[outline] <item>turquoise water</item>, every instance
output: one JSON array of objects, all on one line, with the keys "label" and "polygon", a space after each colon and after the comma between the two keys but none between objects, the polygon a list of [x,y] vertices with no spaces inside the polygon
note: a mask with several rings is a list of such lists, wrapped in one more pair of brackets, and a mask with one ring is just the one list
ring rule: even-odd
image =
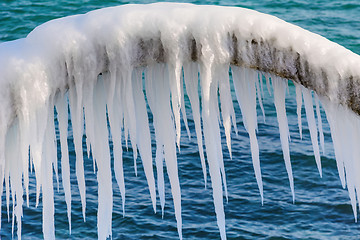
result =
[{"label": "turquoise water", "polygon": [[[329,127],[324,120],[324,129],[326,144],[326,154],[322,157],[323,171],[323,179],[319,177],[312,151],[309,133],[304,115],[304,138],[300,141],[297,126],[294,86],[290,85],[287,106],[291,139],[290,147],[295,186],[296,203],[292,205],[292,199],[282,155],[275,111],[270,94],[265,96],[266,124],[259,117],[259,131],[258,136],[264,186],[264,206],[261,206],[260,198],[252,167],[248,136],[243,127],[239,109],[235,103],[240,136],[233,136],[233,160],[224,147],[224,154],[229,196],[229,202],[225,204],[226,226],[228,239],[360,239],[360,224],[355,223],[347,191],[341,188],[334,158]],[[250,8],[277,16],[285,20],[322,35],[348,48],[356,53],[360,53],[360,20],[359,16],[360,4],[356,1],[327,1],[323,0],[307,1],[248,1],[241,2],[227,1],[197,1],[193,3],[238,6]],[[114,181],[113,239],[178,239],[168,179],[166,179],[166,202],[164,218],[162,220],[159,202],[157,215],[153,212],[144,174],[138,158],[139,175],[135,177],[131,149],[127,152],[124,148],[124,163],[126,186],[126,214],[123,218],[119,191]],[[210,186],[205,190],[203,184],[202,172],[194,134],[189,141],[184,131],[181,141],[182,152],[178,156],[179,171],[182,196],[183,239],[219,239]],[[44,22],[55,18],[82,13],[99,8],[130,3],[118,1],[26,1],[22,0],[14,1],[0,0],[0,42],[24,37],[35,27]],[[91,159],[85,159],[87,198],[86,223],[82,219],[80,199],[74,173],[75,154],[70,131],[69,141],[72,176],[72,234],[69,235],[64,194],[61,184],[59,190],[55,195],[55,218],[56,236],[60,239],[85,239],[97,237],[96,220],[97,198],[97,185]],[[32,174],[30,193],[30,208],[24,207],[23,228],[22,235],[24,239],[42,239],[42,223],[41,205],[35,209],[35,182]],[[7,239],[11,238],[11,221],[7,222],[6,207],[3,203],[1,238]],[[133,3],[148,3],[152,1],[134,1]],[[190,115],[190,128],[195,129]]]}]

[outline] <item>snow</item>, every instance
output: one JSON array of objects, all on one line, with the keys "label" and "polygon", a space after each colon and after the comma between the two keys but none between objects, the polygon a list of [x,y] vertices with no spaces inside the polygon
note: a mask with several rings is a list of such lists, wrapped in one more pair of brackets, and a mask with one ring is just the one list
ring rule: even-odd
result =
[{"label": "snow", "polygon": [[[274,98],[282,149],[293,201],[295,196],[289,145],[290,136],[286,111],[286,96],[287,78],[295,83],[299,132],[302,139],[301,111],[303,98],[316,164],[322,176],[319,142],[324,155],[324,138],[319,101],[325,110],[331,130],[338,170],[342,185],[348,188],[355,219],[357,220],[357,201],[360,197],[359,157],[360,151],[355,144],[360,141],[359,96],[360,56],[324,38],[274,17],[248,9],[168,3],[157,3],[148,5],[128,5],[97,10],[89,13],[50,21],[34,29],[26,38],[0,44],[0,166],[1,194],[5,183],[6,204],[9,218],[10,198],[13,206],[12,223],[17,222],[17,236],[21,239],[21,221],[25,190],[26,202],[29,206],[29,168],[36,173],[36,207],[42,194],[44,239],[55,238],[53,170],[58,184],[57,147],[55,143],[54,106],[59,129],[61,160],[61,180],[64,190],[70,234],[71,230],[71,189],[69,155],[67,142],[69,110],[73,131],[76,159],[76,177],[81,198],[83,217],[86,221],[86,191],[83,156],[83,141],[86,135],[86,154],[93,158],[93,168],[98,180],[98,237],[103,240],[112,235],[112,217],[113,197],[109,138],[113,142],[115,177],[120,190],[124,215],[126,194],[122,158],[123,147],[129,148],[128,141],[134,154],[134,170],[137,175],[137,158],[139,153],[145,174],[154,211],[156,212],[156,187],[159,195],[161,210],[164,215],[165,198],[163,165],[165,164],[170,182],[179,238],[182,239],[181,193],[177,162],[177,152],[181,152],[180,146],[182,117],[188,135],[191,136],[186,114],[184,96],[189,97],[205,185],[210,174],[214,205],[221,239],[226,239],[225,218],[223,200],[228,196],[220,130],[224,127],[227,149],[232,159],[231,132],[238,129],[231,90],[235,90],[245,128],[248,134],[254,171],[262,204],[264,200],[257,131],[257,107],[258,103],[265,123],[265,113],[263,105],[263,75],[269,92]],[[155,136],[150,134],[147,104],[153,116]],[[156,139],[156,157],[152,159],[151,137]],[[156,182],[153,163],[156,167]]]}]

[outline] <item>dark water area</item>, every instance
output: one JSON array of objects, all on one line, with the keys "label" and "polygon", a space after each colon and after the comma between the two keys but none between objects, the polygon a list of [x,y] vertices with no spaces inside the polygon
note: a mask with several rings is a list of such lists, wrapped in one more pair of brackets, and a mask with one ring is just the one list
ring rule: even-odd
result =
[{"label": "dark water area", "polygon": [[[302,109],[303,139],[300,140],[297,123],[295,93],[294,87],[290,81],[286,104],[291,138],[290,151],[294,178],[296,199],[293,205],[288,179],[282,154],[277,119],[272,97],[265,91],[264,105],[266,116],[266,124],[262,119],[260,108],[258,106],[258,116],[259,126],[258,135],[264,192],[264,203],[262,207],[251,160],[250,144],[248,136],[243,126],[239,106],[234,102],[239,132],[237,136],[232,131],[232,160],[226,148],[225,135],[222,128],[224,161],[229,195],[228,203],[224,198],[227,238],[232,239],[360,239],[360,224],[355,223],[347,190],[342,188],[338,175],[332,146],[330,130],[323,110],[322,115],[325,140],[325,154],[322,155],[323,177],[320,178],[313,154],[304,108]],[[305,1],[294,1],[246,0],[242,1],[195,1],[191,3],[246,7],[274,15],[287,21],[319,34],[348,48],[356,53],[360,53],[360,1],[327,1],[323,0]],[[123,218],[120,193],[113,174],[114,199],[112,229],[113,239],[178,239],[169,181],[165,173],[166,204],[164,217],[162,219],[159,198],[157,202],[157,214],[153,212],[150,197],[140,159],[137,159],[138,175],[135,177],[131,145],[128,150],[124,147],[123,155],[126,195],[125,215]],[[186,97],[191,139],[189,140],[183,127],[181,142],[181,152],[177,155],[182,198],[183,239],[220,239],[219,231],[217,227],[210,181],[205,190],[195,133],[195,129],[187,98]],[[67,0],[51,1],[0,0],[0,42],[8,41],[24,37],[38,25],[52,19],[85,12],[104,7],[133,3],[149,3],[153,1],[71,1]],[[69,234],[64,193],[61,182],[58,191],[55,180],[55,220],[56,238],[61,239],[97,239],[97,181],[93,169],[93,159],[84,158],[87,197],[86,222],[82,219],[80,197],[75,174],[75,152],[70,128],[68,140],[70,155],[72,193],[72,234]],[[35,177],[32,172],[30,182],[30,207],[24,206],[22,233],[23,239],[42,239],[42,203],[35,209]],[[11,205],[10,209],[10,222],[7,221],[5,198],[3,193],[2,202],[2,221],[0,234],[2,239],[11,239]],[[16,239],[16,225],[14,231]]]}]

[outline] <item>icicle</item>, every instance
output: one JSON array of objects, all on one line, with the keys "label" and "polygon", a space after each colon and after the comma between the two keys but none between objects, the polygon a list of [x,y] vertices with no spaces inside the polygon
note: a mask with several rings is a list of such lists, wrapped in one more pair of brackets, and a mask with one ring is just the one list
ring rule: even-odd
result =
[{"label": "icicle", "polygon": [[[93,116],[94,116],[93,102],[94,100],[93,94],[94,90],[94,86],[96,81],[96,77],[92,75],[88,78],[89,83],[85,85],[83,90],[84,92],[84,97],[83,101],[84,107],[85,127],[86,133],[86,138],[87,154],[88,158],[89,158],[95,143],[94,142],[95,137],[94,134],[95,129],[94,120]],[[93,171],[95,175],[96,169],[96,165],[94,157],[93,158]]]},{"label": "icicle", "polygon": [[[44,239],[55,239],[54,209],[54,197],[53,186],[52,161],[52,157],[57,159],[56,154],[52,149],[54,144],[54,140],[53,130],[54,132],[53,124],[54,118],[52,114],[48,114],[48,121],[47,119],[45,134],[43,140],[43,154],[41,162],[41,169],[42,187],[43,219],[43,229]],[[53,104],[50,104],[49,111],[53,112],[54,107]]]},{"label": "icicle", "polygon": [[[224,190],[224,194],[227,201],[228,201],[228,194],[227,187],[225,170],[224,165],[222,150],[221,142],[220,129],[221,120],[220,116],[219,103],[218,101],[219,81],[220,80],[217,75],[217,70],[218,65],[216,65],[212,71],[212,77],[210,87],[210,95],[215,97],[210,98],[210,106],[216,114],[217,119],[217,123],[213,122],[213,126],[215,130],[214,133],[215,134],[214,141],[216,149],[217,157],[219,164]],[[230,134],[230,127],[231,125],[229,123],[229,128],[228,130]],[[228,142],[228,146],[231,144],[229,139]],[[231,153],[231,148],[230,151]]]},{"label": "icicle", "polygon": [[261,198],[261,202],[263,205],[263,186],[261,172],[259,154],[259,150],[258,143],[256,135],[257,124],[256,101],[256,81],[258,80],[256,72],[242,68],[234,66],[232,68],[233,74],[234,86],[236,91],[236,95],[238,100],[243,118],[245,128],[249,135],[253,166],[259,190]]},{"label": "icicle", "polygon": [[189,98],[191,105],[192,112],[195,125],[195,130],[197,138],[197,141],[200,157],[204,180],[204,184],[206,189],[207,181],[207,173],[205,160],[203,146],[201,125],[200,112],[200,106],[198,94],[198,63],[188,62],[184,64],[184,77],[186,88],[187,94]]},{"label": "icicle", "polygon": [[175,120],[176,138],[176,143],[179,150],[180,152],[180,145],[181,129],[180,118],[181,98],[181,94],[182,90],[181,89],[182,87],[180,78],[181,72],[181,65],[178,59],[174,64],[169,64],[168,66],[169,82],[171,94],[171,102],[173,115]]},{"label": "icicle", "polygon": [[[163,168],[164,154],[162,138],[161,127],[159,120],[157,116],[158,107],[156,103],[156,89],[153,88],[152,80],[154,76],[154,67],[148,67],[145,71],[145,83],[146,95],[150,109],[153,114],[153,122],[155,130],[156,146],[156,156],[155,160],[157,173],[157,183],[160,201],[160,203],[162,214],[162,218],[164,214],[165,199],[164,178]],[[139,72],[136,77],[137,81],[139,81]]]},{"label": "icicle", "polygon": [[[350,119],[346,119],[345,122],[346,126],[343,130],[343,136],[340,137],[343,141],[342,143],[344,151],[343,152],[345,161],[344,162],[348,192],[351,202],[351,204],[355,220],[356,223],[357,221],[357,214],[356,201],[355,184],[355,180],[356,180],[355,176],[357,173],[355,172],[353,154],[355,152],[354,147],[354,143],[356,146],[356,143],[352,142],[354,138],[348,136],[352,136],[354,129],[357,130]],[[354,156],[357,158],[360,156]]]},{"label": "icicle", "polygon": [[22,206],[23,204],[23,196],[22,175],[22,171],[19,171],[19,169],[22,169],[22,161],[19,156],[18,148],[20,145],[18,120],[8,131],[6,141],[6,145],[5,158],[9,164],[10,180],[11,192],[13,204],[12,205],[13,209],[12,216],[12,234],[13,236],[15,218],[16,216],[17,228],[17,235],[20,240],[21,238],[21,230],[22,226],[21,221],[23,210]]},{"label": "icicle", "polygon": [[[56,184],[57,188],[57,192],[59,192],[59,186],[58,167],[57,148],[56,137],[54,119],[54,112],[55,110],[53,105],[53,109],[49,109],[49,115],[48,113],[49,118],[48,125],[49,133],[48,131],[49,137],[48,135],[49,142],[47,142],[47,147],[48,155],[46,158],[51,160],[53,169],[55,173]],[[53,103],[50,104],[54,105]],[[50,101],[53,102],[53,100]]]},{"label": "icicle", "polygon": [[264,92],[263,81],[264,73],[262,72],[258,72],[258,76],[260,85],[261,96],[263,97],[264,96]]},{"label": "icicle", "polygon": [[[146,71],[145,80],[146,78],[146,93],[149,105],[152,112],[154,116],[153,122],[155,130],[156,144],[156,156],[155,160],[157,173],[157,183],[159,195],[162,214],[162,218],[164,215],[165,198],[164,179],[163,167],[164,155],[163,142],[162,137],[161,128],[157,114],[158,108],[157,110],[156,97],[156,89],[153,88],[153,84],[151,80],[154,78],[153,67],[149,67]],[[139,77],[137,75],[137,80]]]},{"label": "icicle", "polygon": [[346,186],[344,167],[344,160],[342,154],[342,150],[343,152],[341,141],[342,143],[342,139],[340,138],[341,134],[341,129],[338,125],[340,121],[338,119],[338,111],[339,107],[335,106],[328,101],[327,99],[323,98],[322,101],[324,108],[326,112],[327,119],[331,130],[331,135],[333,143],[336,162],[340,180],[341,180],[342,186],[344,189]]},{"label": "icicle", "polygon": [[298,125],[299,129],[300,139],[302,139],[302,123],[301,118],[302,100],[302,95],[301,86],[295,82],[294,83],[296,90],[296,97],[297,109]]},{"label": "icicle", "polygon": [[23,178],[26,196],[26,201],[28,208],[29,206],[29,154],[29,132],[30,134],[29,125],[29,120],[30,122],[28,111],[20,116],[19,117],[19,131],[20,137],[19,141],[20,141],[19,145],[20,157],[22,162],[22,166]]},{"label": "icicle", "polygon": [[182,239],[182,228],[181,205],[181,197],[178,175],[175,140],[176,138],[174,125],[171,117],[170,96],[169,76],[165,64],[156,64],[148,67],[148,71],[146,75],[146,90],[149,103],[154,119],[154,124],[156,132],[157,144],[159,143],[163,146],[165,161],[170,182],[172,195],[173,197],[175,212],[179,237]]},{"label": "icicle", "polygon": [[151,140],[147,110],[143,91],[142,76],[142,71],[136,70],[135,71],[132,76],[134,101],[136,106],[135,111],[136,120],[137,136],[137,142],[144,170],[148,185],[154,212],[156,212],[156,196],[155,181],[153,171],[153,166],[151,146]]},{"label": "icicle", "polygon": [[61,166],[62,182],[64,190],[65,196],[65,200],[67,207],[67,214],[69,225],[69,232],[71,235],[71,192],[70,175],[69,156],[67,139],[68,133],[68,109],[67,94],[62,96],[58,96],[56,103],[56,105],[59,128],[60,139],[61,149]]},{"label": "icicle", "polygon": [[[39,203],[40,193],[44,179],[44,177],[48,177],[43,171],[43,166],[42,162],[45,161],[43,157],[47,156],[43,154],[45,153],[44,146],[44,137],[45,137],[48,118],[47,116],[49,107],[46,105],[39,110],[36,114],[33,119],[33,126],[31,127],[32,131],[31,136],[36,136],[30,139],[32,140],[30,146],[31,154],[33,159],[36,181],[36,208]],[[50,163],[49,166],[52,168]],[[52,161],[51,159],[48,161]]]},{"label": "icicle", "polygon": [[117,183],[119,187],[122,200],[122,204],[123,216],[125,215],[125,185],[123,169],[122,148],[121,129],[122,111],[123,113],[122,103],[120,100],[120,84],[116,81],[117,76],[117,72],[116,68],[109,71],[109,76],[104,82],[107,94],[107,106],[109,121],[112,136],[114,159],[114,168],[115,176]]},{"label": "icicle", "polygon": [[[37,137],[36,114],[29,116],[29,123],[28,127],[29,131],[29,136],[31,136],[35,136],[31,138],[29,137],[28,140],[29,150],[27,154],[29,155],[30,161],[30,169],[31,173],[34,167],[34,171],[36,169],[39,169],[39,162],[38,160],[39,156],[39,152],[35,149],[37,149],[39,144],[37,141]],[[35,207],[37,207],[39,203],[40,192],[41,186],[41,179],[40,170],[36,171],[33,172],[35,172],[36,185],[36,194]],[[25,142],[25,138],[24,138],[20,140]],[[25,126],[23,125],[21,124],[21,126]],[[25,137],[23,133],[23,137]],[[6,177],[6,172],[5,175]]]},{"label": "icicle", "polygon": [[[358,146],[357,145],[360,141],[360,121],[359,117],[348,111],[348,114],[352,120],[353,124],[352,123],[353,128],[351,131],[351,134],[353,138],[352,143],[353,150],[352,153],[353,170],[354,174],[354,184],[356,192],[356,197],[355,201],[357,200],[359,210],[360,208],[360,177],[357,173],[360,169],[360,164],[359,160],[360,156],[360,150]],[[355,214],[355,222],[357,221],[357,217]],[[355,135],[352,131],[353,129],[355,132]]]},{"label": "icicle", "polygon": [[[262,101],[263,94],[262,83],[261,75],[258,72],[257,75],[257,80],[255,81],[256,87],[257,96],[260,107],[262,112],[264,124],[266,122],[265,119],[265,113]],[[260,91],[259,81],[261,85],[261,89]]]},{"label": "icicle", "polygon": [[[223,127],[224,125],[227,146],[230,156],[231,160],[232,158],[231,143],[231,139],[230,135],[231,131],[231,122],[233,118],[234,120],[235,115],[232,100],[230,89],[229,74],[229,66],[225,65],[227,66],[219,66],[217,70],[216,71],[219,84],[219,88],[221,107],[221,113],[223,121]],[[236,129],[236,121],[233,121],[233,125],[234,125]]]},{"label": "icicle", "polygon": [[[336,160],[337,161],[340,178],[344,188],[345,186],[345,177],[346,175],[346,182],[355,220],[357,222],[356,196],[360,185],[359,178],[357,173],[360,168],[358,161],[360,154],[357,144],[359,139],[360,130],[359,132],[359,117],[356,116],[347,109],[342,106],[335,106],[323,98],[322,101],[327,116],[331,131],[331,134],[334,141],[334,145]],[[345,176],[344,174],[345,169]]]},{"label": "icicle", "polygon": [[320,145],[322,149],[322,153],[325,154],[324,137],[322,123],[321,114],[320,112],[319,101],[318,97],[316,93],[314,93],[315,102],[316,106],[316,110],[318,123],[318,127],[320,138]]},{"label": "icicle", "polygon": [[303,87],[302,89],[304,101],[306,115],[310,133],[314,153],[320,177],[322,177],[321,161],[318,143],[318,137],[315,119],[313,105],[313,101],[311,93],[311,91]]},{"label": "icicle", "polygon": [[[218,151],[222,151],[217,148],[218,139],[216,139],[218,135],[215,133],[219,132],[219,127],[217,117],[217,112],[213,107],[215,106],[211,104],[212,99],[217,98],[217,95],[214,96],[214,91],[211,91],[212,85],[212,68],[210,63],[203,64],[200,65],[200,75],[202,95],[202,114],[204,137],[205,142],[207,159],[208,163],[211,180],[215,210],[217,218],[217,224],[219,228],[221,237],[222,240],[226,239],[225,224],[225,216],[223,204],[223,198],[222,183],[220,169],[220,164],[218,159]],[[210,59],[207,56],[206,59]]]},{"label": "icicle", "polygon": [[[153,85],[154,71],[154,67],[148,67],[145,72],[145,85],[146,95],[150,109],[153,114],[153,122],[155,130],[156,146],[156,155],[155,160],[157,176],[157,183],[160,200],[161,212],[162,217],[164,217],[165,197],[164,169],[163,163],[164,159],[164,151],[163,144],[164,146],[162,132],[161,130],[162,128],[160,121],[158,117],[158,106],[156,103],[157,92],[156,87],[155,89]],[[140,86],[139,82],[141,82],[141,76],[138,72],[135,76],[138,83],[138,89]],[[164,77],[162,76],[156,76],[159,77]]]},{"label": "icicle", "polygon": [[190,129],[189,128],[187,118],[185,103],[184,96],[184,87],[183,89],[184,83],[184,75],[182,71],[181,75],[181,79],[180,77],[181,83],[180,82],[181,89],[180,87],[181,93],[180,95],[181,99],[181,103],[180,107],[181,113],[183,117],[183,119],[185,126],[186,130],[189,140],[191,139]]},{"label": "icicle", "polygon": [[81,199],[83,218],[85,222],[86,199],[86,193],[84,173],[83,155],[82,142],[83,118],[81,101],[74,86],[71,86],[69,90],[69,100],[71,113],[71,117],[73,132],[73,138],[75,147],[76,159],[76,163],[75,168],[77,181]]},{"label": "icicle", "polygon": [[133,88],[131,79],[132,75],[132,70],[124,67],[120,73],[121,75],[120,82],[121,80],[121,92],[120,96],[122,96],[122,101],[126,107],[124,109],[124,127],[126,147],[127,147],[127,138],[128,140],[127,133],[129,132],[133,152],[134,166],[135,174],[137,177],[137,167],[136,163],[137,155],[137,136],[136,121],[136,117],[134,109],[136,108],[135,106],[133,92]]},{"label": "icicle", "polygon": [[289,133],[288,122],[286,114],[285,101],[285,93],[286,89],[284,80],[277,77],[272,77],[272,80],[274,92],[274,101],[277,114],[277,118],[279,126],[280,137],[285,164],[288,175],[293,201],[295,203],[295,197],[293,177],[290,158],[289,143]]},{"label": "icicle", "polygon": [[155,162],[156,160],[157,178],[157,183],[160,201],[161,210],[162,214],[162,219],[164,215],[165,197],[164,177],[163,171],[163,167],[164,155],[163,145],[161,141],[159,140],[158,139],[156,143],[157,147],[156,152],[156,157]]},{"label": "icicle", "polygon": [[111,227],[112,221],[113,194],[112,191],[112,179],[110,159],[110,151],[108,143],[108,135],[106,115],[106,100],[103,79],[109,80],[105,75],[102,79],[100,76],[94,90],[94,107],[94,123],[96,127],[95,130],[95,142],[93,149],[93,157],[95,158],[98,169],[97,175],[98,187],[98,212],[97,217],[98,239],[106,239],[107,237],[111,237],[112,233]]}]

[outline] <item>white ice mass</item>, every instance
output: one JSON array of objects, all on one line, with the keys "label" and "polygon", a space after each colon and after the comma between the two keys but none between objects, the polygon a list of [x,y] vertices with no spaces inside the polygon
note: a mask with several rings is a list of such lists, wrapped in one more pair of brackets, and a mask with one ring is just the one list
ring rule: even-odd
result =
[{"label": "white ice mass", "polygon": [[[62,180],[68,212],[69,228],[71,232],[71,195],[70,172],[67,139],[68,113],[70,108],[76,157],[76,174],[85,220],[86,196],[82,138],[86,134],[86,150],[88,155],[92,154],[98,182],[98,239],[105,239],[112,235],[112,184],[108,121],[114,145],[114,173],[121,192],[124,212],[125,192],[122,157],[122,138],[129,139],[136,159],[138,152],[141,157],[154,210],[156,212],[156,188],[159,195],[161,207],[164,212],[164,183],[163,160],[169,177],[179,237],[182,237],[181,197],[177,165],[177,154],[180,150],[181,116],[188,131],[184,100],[185,93],[190,100],[205,183],[206,171],[210,173],[214,205],[221,238],[226,239],[223,197],[228,198],[220,132],[220,126],[225,129],[227,147],[231,157],[231,131],[237,131],[235,115],[230,89],[234,87],[246,130],[249,135],[254,170],[262,202],[264,197],[257,137],[257,101],[263,111],[262,102],[263,87],[261,78],[265,75],[268,89],[274,97],[283,155],[294,202],[295,196],[289,146],[289,131],[285,105],[287,78],[295,82],[301,136],[301,107],[304,102],[316,163],[321,176],[320,153],[324,153],[324,145],[319,100],[325,110],[331,130],[338,170],[343,187],[347,186],[355,218],[357,220],[357,203],[360,198],[360,148],[356,146],[360,139],[360,56],[320,36],[271,16],[247,9],[215,6],[198,6],[190,4],[157,3],[148,5],[128,5],[103,9],[51,21],[37,27],[26,38],[0,44],[0,193],[5,188],[8,212],[12,198],[13,218],[17,223],[17,236],[21,239],[21,222],[23,203],[29,204],[29,171],[34,170],[36,178],[36,206],[42,193],[43,208],[43,233],[45,239],[55,239],[53,174]],[[57,176],[57,151],[54,123],[54,107],[58,115],[62,175]],[[147,104],[152,112],[156,143],[156,157],[152,160],[152,153]]]}]

